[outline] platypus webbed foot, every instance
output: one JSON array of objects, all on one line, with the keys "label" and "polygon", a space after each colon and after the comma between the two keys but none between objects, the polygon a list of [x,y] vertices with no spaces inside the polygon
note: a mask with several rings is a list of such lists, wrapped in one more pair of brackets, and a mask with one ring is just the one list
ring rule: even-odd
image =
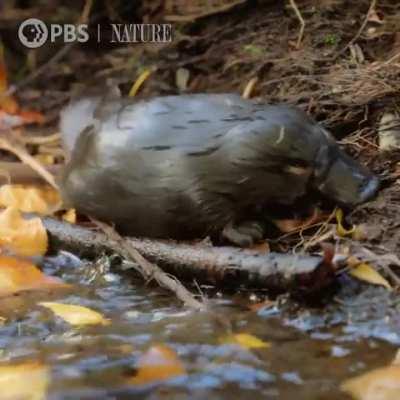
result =
[{"label": "platypus webbed foot", "polygon": [[227,224],[222,232],[222,238],[237,246],[242,247],[249,247],[262,240],[264,235],[265,231],[264,227],[262,223],[257,221],[245,221],[241,223],[236,225],[232,223]]}]

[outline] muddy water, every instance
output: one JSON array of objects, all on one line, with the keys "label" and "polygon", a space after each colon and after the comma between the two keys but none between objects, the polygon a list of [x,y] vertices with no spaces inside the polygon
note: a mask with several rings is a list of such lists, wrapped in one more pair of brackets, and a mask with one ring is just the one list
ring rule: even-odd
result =
[{"label": "muddy water", "polygon": [[[1,307],[9,319],[0,329],[1,361],[11,364],[27,360],[37,360],[51,366],[51,381],[48,399],[55,399],[250,399],[338,400],[351,398],[339,390],[340,383],[347,378],[388,364],[394,356],[400,341],[400,319],[395,298],[383,289],[363,287],[345,280],[344,288],[322,308],[309,308],[281,298],[279,302],[254,311],[249,308],[252,303],[249,295],[224,296],[214,292],[209,300],[210,312],[194,312],[184,308],[166,292],[110,270],[103,264],[82,269],[71,262],[46,263],[45,271],[73,284],[74,289],[68,293],[49,293],[21,295],[2,301]],[[187,372],[187,376],[179,377],[166,382],[144,386],[126,385],[126,377],[133,374],[139,355],[155,343],[167,344],[176,351]],[[112,321],[110,325],[81,328],[72,327],[35,303],[42,299],[76,304],[89,307],[99,311]],[[236,333],[249,333],[270,344],[269,348],[249,349],[229,344],[221,344],[221,339],[231,332]]]}]

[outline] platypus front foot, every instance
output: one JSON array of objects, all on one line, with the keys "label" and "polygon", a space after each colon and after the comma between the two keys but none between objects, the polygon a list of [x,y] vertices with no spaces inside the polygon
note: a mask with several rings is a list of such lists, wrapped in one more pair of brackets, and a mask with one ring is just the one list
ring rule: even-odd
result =
[{"label": "platypus front foot", "polygon": [[222,232],[222,238],[237,246],[247,248],[262,240],[264,235],[264,228],[263,224],[257,221],[244,221],[239,224],[228,223],[225,227]]}]

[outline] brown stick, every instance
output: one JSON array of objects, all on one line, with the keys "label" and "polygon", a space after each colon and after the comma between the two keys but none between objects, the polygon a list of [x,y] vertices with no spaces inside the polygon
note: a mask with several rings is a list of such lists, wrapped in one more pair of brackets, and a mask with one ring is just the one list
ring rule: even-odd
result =
[{"label": "brown stick", "polygon": [[29,154],[25,148],[18,143],[10,140],[4,137],[0,137],[0,148],[4,150],[8,151],[14,154],[24,163],[29,166],[39,174],[46,182],[50,184],[53,188],[58,189],[58,186],[52,174],[37,160],[33,156]]},{"label": "brown stick", "polygon": [[[20,162],[14,162],[0,161],[0,178],[4,178],[5,183],[17,184],[40,183],[44,183],[45,179],[41,176],[34,170],[28,165]],[[48,172],[55,176],[59,174],[60,169],[61,165],[49,165],[45,167]],[[0,184],[4,183],[0,180]]]},{"label": "brown stick", "polygon": [[[128,238],[130,245],[144,257],[152,262],[156,262],[165,272],[191,280],[195,279],[204,282],[234,286],[242,285],[281,291],[298,290],[312,291],[330,284],[333,273],[332,267],[324,262],[322,257],[314,256],[273,253],[262,254],[255,251],[229,247],[216,247],[200,245],[192,245],[173,242]],[[71,251],[83,257],[92,258],[102,252],[109,252],[123,253],[120,244],[113,243],[102,233],[49,218],[44,218],[44,223],[50,237],[50,244],[52,249],[63,249]]]}]

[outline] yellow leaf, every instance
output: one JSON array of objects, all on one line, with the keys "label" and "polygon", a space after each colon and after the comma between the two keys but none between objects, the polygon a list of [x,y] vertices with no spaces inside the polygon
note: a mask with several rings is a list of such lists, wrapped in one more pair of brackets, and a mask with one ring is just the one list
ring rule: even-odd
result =
[{"label": "yellow leaf", "polygon": [[138,360],[137,371],[136,375],[128,379],[128,383],[134,383],[132,384],[142,385],[151,383],[162,380],[166,380],[175,377],[187,374],[183,365],[175,351],[166,345],[159,344],[153,346],[144,353]]},{"label": "yellow leaf", "polygon": [[38,362],[25,362],[25,363],[14,365],[0,365],[0,377],[1,399],[4,400],[45,400],[47,397],[47,392],[50,380],[50,371],[47,366]]},{"label": "yellow leaf", "polygon": [[0,296],[4,296],[14,294],[21,291],[30,290],[37,290],[63,288],[67,288],[71,286],[64,283],[59,279],[54,277],[49,277],[45,275],[34,265],[29,262],[11,257],[0,256]]},{"label": "yellow leaf", "polygon": [[143,84],[148,78],[151,75],[152,71],[151,69],[145,69],[139,76],[135,82],[132,86],[129,92],[129,97],[133,97],[136,95],[140,88]]},{"label": "yellow leaf", "polygon": [[349,269],[349,274],[358,279],[372,284],[379,285],[383,286],[390,290],[392,289],[388,281],[383,277],[373,268],[369,264],[365,263],[361,263]]},{"label": "yellow leaf", "polygon": [[48,165],[53,165],[55,162],[55,156],[51,154],[47,154],[41,153],[36,155],[35,154],[35,159],[37,159],[41,164]]},{"label": "yellow leaf", "polygon": [[96,324],[106,325],[110,324],[110,321],[104,318],[103,315],[89,308],[81,306],[68,304],[52,302],[41,302],[40,305],[50,309],[53,313],[67,322],[72,325],[98,325]]},{"label": "yellow leaf", "polygon": [[344,237],[352,234],[355,230],[355,226],[353,224],[352,228],[348,229],[344,228],[343,225],[343,211],[339,208],[338,207],[335,214],[337,222],[337,233],[340,237]]},{"label": "yellow leaf", "polygon": [[392,365],[387,367],[377,369],[346,381],[341,385],[341,389],[351,395],[356,400],[400,400],[400,366],[396,365]]},{"label": "yellow leaf", "polygon": [[14,184],[8,184],[0,187],[0,206],[5,207],[13,207],[23,212],[35,212],[41,214],[51,214],[61,203],[60,195],[55,189],[48,186],[34,186]]},{"label": "yellow leaf", "polygon": [[18,255],[25,256],[43,255],[46,253],[48,246],[48,241],[47,232],[39,218],[24,219],[18,210],[12,207],[10,207],[0,213],[0,245],[9,249]]},{"label": "yellow leaf", "polygon": [[74,209],[68,209],[62,216],[62,218],[63,220],[72,224],[75,224],[76,222],[76,210]]},{"label": "yellow leaf", "polygon": [[253,335],[245,333],[239,333],[241,334],[237,334],[231,335],[223,339],[222,342],[225,344],[236,344],[242,347],[243,348],[249,349],[258,348],[267,348],[271,345],[267,342],[265,342]]}]

